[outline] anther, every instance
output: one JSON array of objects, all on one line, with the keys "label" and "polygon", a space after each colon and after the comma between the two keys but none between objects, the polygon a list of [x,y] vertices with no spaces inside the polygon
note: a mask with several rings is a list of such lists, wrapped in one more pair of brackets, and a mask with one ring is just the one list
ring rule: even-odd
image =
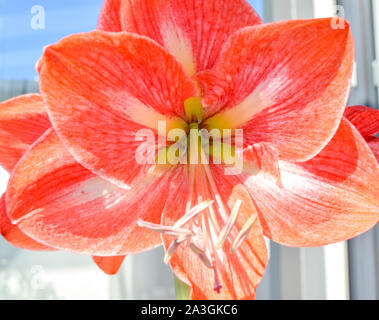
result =
[{"label": "anther", "polygon": [[234,253],[242,244],[248,235],[252,228],[257,218],[257,216],[256,215],[252,215],[244,225],[239,233],[236,238],[234,242],[230,251],[232,253]]},{"label": "anther", "polygon": [[179,238],[173,241],[170,245],[166,252],[164,259],[164,263],[167,264],[168,264],[176,250],[177,250],[181,243],[187,240],[189,238],[183,237],[185,238]]},{"label": "anther", "polygon": [[235,203],[228,220],[221,232],[218,238],[216,245],[216,249],[220,249],[223,245],[231,231],[236,221],[240,207],[242,203],[242,202],[239,198]]},{"label": "anther", "polygon": [[137,224],[141,227],[153,231],[160,233],[162,233],[169,236],[173,236],[177,238],[187,238],[187,239],[193,236],[192,232],[188,230],[180,228],[159,225],[148,222],[142,220],[138,220]]},{"label": "anther", "polygon": [[190,221],[190,220],[194,218],[200,213],[207,208],[212,205],[214,201],[211,201],[210,200],[202,202],[191,209],[181,218],[174,224],[175,229],[176,228],[180,228]]},{"label": "anther", "polygon": [[197,255],[207,268],[212,269],[213,267],[212,263],[210,261],[207,256],[205,252],[199,248],[193,243],[189,243],[191,244],[189,246],[192,251]]}]

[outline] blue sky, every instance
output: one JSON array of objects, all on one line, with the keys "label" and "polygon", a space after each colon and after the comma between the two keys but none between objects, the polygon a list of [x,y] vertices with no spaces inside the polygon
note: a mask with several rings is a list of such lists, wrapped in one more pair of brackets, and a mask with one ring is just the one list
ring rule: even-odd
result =
[{"label": "blue sky", "polygon": [[[34,66],[41,54],[44,46],[53,43],[70,34],[89,31],[95,29],[98,15],[103,0],[20,0],[14,1],[4,0],[0,0],[0,80],[32,79],[36,78],[36,74]],[[33,30],[30,25],[32,17],[31,8],[37,4],[43,6],[45,10],[45,30]],[[263,0],[249,0],[261,16],[263,15]]]}]

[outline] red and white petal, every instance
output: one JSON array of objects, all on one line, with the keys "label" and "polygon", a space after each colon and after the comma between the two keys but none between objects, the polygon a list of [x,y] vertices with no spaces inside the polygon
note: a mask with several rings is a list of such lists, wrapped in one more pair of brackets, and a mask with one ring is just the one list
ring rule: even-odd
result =
[{"label": "red and white petal", "polygon": [[197,82],[201,90],[203,97],[202,103],[206,106],[205,112],[207,116],[211,115],[215,113],[226,103],[228,98],[227,91],[233,80],[229,75],[229,77],[220,71],[220,73],[214,69],[208,69],[210,70],[205,70],[198,73],[193,77]]},{"label": "red and white petal", "polygon": [[196,88],[192,80],[186,76],[179,63],[152,40],[134,34],[124,33],[111,33],[95,31],[88,33],[70,36],[46,49],[40,64],[40,89],[50,114],[55,129],[67,148],[83,166],[106,179],[122,185],[130,185],[136,176],[143,175],[147,172],[146,166],[139,165],[135,159],[136,150],[142,144],[136,140],[137,131],[147,128],[157,130],[159,120],[167,120],[169,128],[170,121],[182,123],[178,116],[184,117],[184,100],[196,94]]},{"label": "red and white petal", "polygon": [[379,110],[363,106],[354,106],[346,108],[344,116],[358,129],[358,131],[365,137],[369,136],[374,135],[379,132]]},{"label": "red and white petal", "polygon": [[4,102],[0,103],[0,163],[6,170],[11,171],[15,165],[25,152],[27,148],[39,138],[51,125],[40,94],[28,94],[13,98]]},{"label": "red and white petal", "polygon": [[127,31],[122,29],[122,18],[123,14],[122,5],[124,5],[124,0],[104,0],[99,17],[97,25],[97,29],[110,32],[114,32]]},{"label": "red and white petal", "polygon": [[[306,20],[281,22],[245,28],[230,38],[223,51],[214,71],[219,79],[222,73],[229,84],[224,89],[217,85],[214,90],[208,90],[207,94],[216,97],[209,108],[208,116],[219,111],[211,125],[226,123],[228,127],[243,127],[247,144],[262,142],[270,143],[279,150],[281,159],[291,161],[306,161],[316,155],[332,138],[338,127],[346,105],[352,76],[354,57],[354,48],[352,34],[347,22],[344,29],[332,29],[331,19]],[[202,82],[206,81],[207,75],[202,77]],[[210,101],[206,96],[205,101]]]},{"label": "red and white petal", "polygon": [[[220,233],[224,221],[217,201],[210,207],[214,211],[215,221],[211,217],[211,211],[206,209],[184,228],[190,228],[196,235],[191,241],[199,248],[206,252],[209,260],[213,263],[214,269],[209,269],[191,249],[184,243],[177,248],[170,261],[170,265],[176,276],[191,287],[191,299],[254,299],[257,287],[264,273],[268,259],[265,243],[260,225],[257,219],[246,239],[238,250],[234,253],[229,252],[236,236],[248,219],[256,213],[255,208],[248,193],[235,177],[226,177],[222,168],[213,167],[211,174],[214,180],[210,182],[202,169],[198,166],[196,176],[196,185],[193,191],[193,199],[197,199],[191,206],[208,199],[215,199],[215,186],[228,216],[237,201],[242,201],[238,215],[234,226],[221,249],[216,249],[217,254],[212,254],[212,247],[216,245],[217,237]],[[182,173],[171,186],[170,196],[167,202],[162,219],[162,225],[174,225],[176,221],[182,217],[185,212],[190,191],[190,177]],[[166,250],[173,241],[172,237],[163,236]],[[216,284],[222,285],[219,293],[215,289]]]},{"label": "red and white petal", "polygon": [[343,119],[338,131],[333,139],[321,153],[311,160],[303,163],[280,162],[282,182],[282,188],[258,175],[246,178],[244,182],[249,189],[256,203],[265,235],[277,242],[285,245],[301,247],[308,246],[321,246],[353,238],[375,226],[379,220],[379,165],[361,135],[347,120]]},{"label": "red and white petal", "polygon": [[281,176],[279,165],[279,156],[278,151],[269,144],[265,143],[258,143],[247,147],[243,150],[244,170],[250,170],[251,166],[254,172],[254,168],[255,169],[262,172],[269,178],[271,177],[276,183],[281,184]]},{"label": "red and white petal", "polygon": [[373,137],[368,137],[366,138],[366,142],[367,142],[371,150],[375,156],[378,162],[379,162],[379,138],[372,136]]},{"label": "red and white petal", "polygon": [[[39,94],[25,94],[0,103],[0,164],[9,171],[12,171],[16,164],[33,142],[34,143],[51,125],[41,97]],[[16,225],[12,224],[6,212],[5,199],[5,194],[0,198],[0,227],[1,235],[11,244],[19,248],[23,249],[41,251],[52,251],[56,249],[44,245],[27,236]]]},{"label": "red and white petal", "polygon": [[126,256],[120,256],[106,257],[92,256],[93,260],[100,269],[105,273],[109,275],[115,275],[119,270]]},{"label": "red and white petal", "polygon": [[262,23],[260,18],[252,7],[244,0],[183,0],[179,1],[175,0],[106,0],[103,6],[98,23],[98,29],[108,31],[128,31],[149,37],[160,44],[180,61],[190,77],[198,71],[212,68],[224,44],[231,35],[242,27],[250,26]]},{"label": "red and white petal", "polygon": [[159,224],[161,215],[165,202],[166,194],[160,191],[166,188],[168,176],[149,176],[134,189],[130,190],[121,189],[93,174],[76,162],[63,146],[54,131],[50,130],[36,142],[15,168],[9,182],[6,198],[7,212],[12,221],[27,235],[47,245],[60,249],[82,254],[105,256],[116,256],[139,252],[156,247],[161,244],[161,238],[156,234],[148,231],[137,226],[138,218]]},{"label": "red and white petal", "polygon": [[44,245],[36,241],[29,237],[20,230],[16,225],[12,224],[8,216],[6,211],[5,200],[5,194],[0,199],[0,231],[2,236],[11,244],[19,248],[23,249],[39,251],[52,251],[56,249]]}]

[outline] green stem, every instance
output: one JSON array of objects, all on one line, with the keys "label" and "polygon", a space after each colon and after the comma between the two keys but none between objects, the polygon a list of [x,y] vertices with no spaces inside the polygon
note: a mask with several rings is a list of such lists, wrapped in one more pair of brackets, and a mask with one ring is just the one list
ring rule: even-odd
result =
[{"label": "green stem", "polygon": [[190,289],[186,284],[181,281],[175,276],[174,275],[175,285],[175,291],[176,299],[179,300],[191,300],[190,295]]}]

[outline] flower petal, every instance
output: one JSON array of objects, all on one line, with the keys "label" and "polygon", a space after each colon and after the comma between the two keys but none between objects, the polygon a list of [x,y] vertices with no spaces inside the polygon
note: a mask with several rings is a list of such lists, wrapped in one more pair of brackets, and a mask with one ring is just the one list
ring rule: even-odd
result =
[{"label": "flower petal", "polygon": [[116,256],[143,251],[160,245],[161,241],[159,236],[137,226],[136,221],[142,219],[155,223],[159,223],[165,200],[166,194],[159,191],[165,188],[168,177],[149,176],[133,190],[124,190],[100,178],[78,164],[63,146],[53,130],[49,130],[45,135],[41,137],[21,160],[14,170],[9,182],[6,199],[8,214],[12,221],[26,234],[49,246],[82,254],[105,256]]},{"label": "flower petal", "polygon": [[127,187],[137,178],[146,174],[151,166],[138,164],[135,158],[136,152],[141,143],[135,140],[137,132],[146,128],[157,130],[159,120],[164,120],[183,123],[177,116],[184,116],[184,100],[197,94],[193,80],[187,77],[175,59],[151,40],[137,35],[125,33],[110,33],[95,31],[85,34],[73,35],[46,49],[40,64],[40,86],[42,95],[50,113],[54,127],[67,148],[83,166],[104,178]]},{"label": "flower petal", "polygon": [[[235,177],[226,177],[222,168],[213,167],[212,174],[217,189],[228,215],[238,200],[242,202],[237,217],[230,234],[226,239],[221,249],[217,249],[217,255],[211,253],[213,249],[209,241],[216,245],[216,236],[211,230],[220,233],[220,226],[223,221],[217,201],[211,207],[216,217],[213,221],[211,211],[207,210],[200,214],[188,226],[197,235],[190,240],[208,255],[208,259],[213,262],[214,269],[209,269],[203,261],[184,243],[179,246],[171,257],[170,264],[176,276],[192,288],[191,299],[255,299],[255,290],[263,275],[267,262],[267,252],[261,228],[258,219],[254,224],[246,239],[238,250],[234,253],[230,252],[236,236],[248,219],[256,213],[254,206],[248,193]],[[184,172],[173,181],[162,219],[162,225],[172,225],[183,216],[186,209],[188,197],[190,193],[190,179]],[[209,185],[201,168],[197,167],[196,184],[194,191],[194,198],[201,202],[207,199],[215,199],[213,192],[216,188]],[[164,236],[165,246],[167,250],[173,241],[172,237]],[[220,293],[216,292],[215,285],[221,285]]]},{"label": "flower petal", "polygon": [[258,143],[247,147],[243,151],[244,167],[245,171],[249,169],[251,163],[254,167],[263,172],[268,178],[272,178],[275,182],[281,185],[281,180],[279,164],[279,159],[277,150],[270,145],[266,143]]},{"label": "flower petal", "polygon": [[281,162],[282,188],[258,175],[246,178],[245,183],[254,199],[258,208],[263,229],[266,236],[281,244],[293,246],[320,246],[352,238],[372,228],[379,220],[379,166],[362,137],[359,133],[347,120],[343,119],[338,131],[333,139],[322,152],[313,159],[304,163]]},{"label": "flower petal", "polygon": [[367,137],[366,140],[371,150],[375,156],[378,162],[379,162],[379,139],[375,137]]},{"label": "flower petal", "polygon": [[128,31],[149,37],[160,44],[181,62],[188,74],[192,76],[198,71],[207,69],[213,66],[224,44],[230,35],[241,28],[262,23],[260,18],[251,6],[244,0],[180,0],[105,0],[98,23],[98,29],[106,31]]},{"label": "flower petal", "polygon": [[109,275],[115,275],[119,270],[126,256],[120,256],[106,257],[92,256],[93,260],[102,271]]},{"label": "flower petal", "polygon": [[[16,164],[31,144],[35,142],[51,125],[40,94],[25,94],[0,103],[0,162],[8,171],[12,171]],[[52,251],[56,249],[44,245],[34,240],[23,233],[16,225],[12,224],[6,212],[5,199],[5,194],[0,198],[0,230],[3,237],[11,244],[19,248],[23,249],[41,251]]]},{"label": "flower petal", "polygon": [[101,9],[97,26],[97,29],[105,31],[112,32],[129,31],[122,29],[123,14],[122,6],[126,6],[125,5],[123,0],[105,0]]},{"label": "flower petal", "polygon": [[[202,87],[208,89],[204,102],[213,103],[207,110],[208,117],[219,111],[216,116],[219,123],[226,122],[230,128],[243,127],[247,144],[266,142],[271,144],[279,150],[281,160],[296,161],[304,161],[312,158],[330,141],[337,129],[345,108],[350,88],[354,58],[353,38],[347,22],[344,29],[333,30],[330,18],[312,20],[280,22],[245,28],[232,36],[226,45],[214,70],[215,76],[205,75],[198,75],[203,82]],[[220,81],[211,91],[206,79],[210,78],[210,83],[220,78],[227,79],[228,86],[221,88]]]},{"label": "flower petal", "polygon": [[41,97],[39,94],[28,94],[13,98],[4,102],[0,103],[0,163],[6,170],[11,171],[28,147],[44,133],[51,125]]},{"label": "flower petal", "polygon": [[364,137],[367,137],[375,134],[379,132],[379,110],[363,106],[353,106],[347,108],[344,115],[358,130]]},{"label": "flower petal", "polygon": [[56,249],[44,245],[34,240],[23,233],[16,225],[12,224],[8,216],[6,211],[5,200],[5,194],[0,199],[0,231],[2,236],[11,244],[19,248],[23,249],[39,251],[52,251]]}]

